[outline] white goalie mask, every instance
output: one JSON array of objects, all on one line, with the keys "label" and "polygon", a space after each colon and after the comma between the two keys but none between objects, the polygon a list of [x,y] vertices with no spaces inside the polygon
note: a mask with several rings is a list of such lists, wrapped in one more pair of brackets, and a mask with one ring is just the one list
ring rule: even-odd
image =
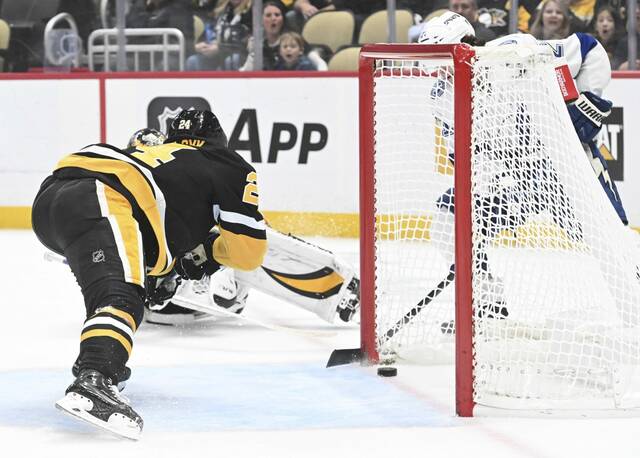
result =
[{"label": "white goalie mask", "polygon": [[475,36],[475,32],[472,25],[467,20],[467,19],[459,14],[449,11],[441,15],[430,20],[424,24],[423,28],[418,40],[419,44],[451,44],[460,43],[463,37],[468,35]]}]

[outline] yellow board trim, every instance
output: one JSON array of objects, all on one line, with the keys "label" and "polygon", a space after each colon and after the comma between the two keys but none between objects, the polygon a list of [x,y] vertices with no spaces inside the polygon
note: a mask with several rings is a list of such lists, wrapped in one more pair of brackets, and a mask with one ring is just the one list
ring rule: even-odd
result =
[{"label": "yellow board trim", "polygon": [[0,229],[28,229],[32,227],[31,222],[31,207],[13,206],[4,206],[0,208]]},{"label": "yellow board trim", "polygon": [[124,337],[120,334],[112,330],[106,329],[95,329],[86,332],[81,335],[81,342],[87,339],[95,337],[109,337],[114,339],[120,342],[127,352],[129,356],[131,355],[132,347],[129,341]]},{"label": "yellow board trim", "polygon": [[315,236],[334,237],[359,238],[359,214],[353,213],[300,212],[272,211],[262,211],[267,223],[273,228],[284,233],[290,233],[299,236]]},{"label": "yellow board trim", "polygon": [[[302,237],[307,236],[359,238],[359,215],[355,213],[295,212],[273,211],[263,211],[266,220],[271,227],[283,233],[290,233]],[[31,207],[0,207],[0,229],[31,229]],[[394,224],[412,231],[428,231],[428,218],[423,218],[419,224],[408,219],[398,219]],[[640,232],[640,227],[629,226],[633,229]],[[390,219],[385,222],[391,224]],[[422,234],[423,240],[426,234]]]}]

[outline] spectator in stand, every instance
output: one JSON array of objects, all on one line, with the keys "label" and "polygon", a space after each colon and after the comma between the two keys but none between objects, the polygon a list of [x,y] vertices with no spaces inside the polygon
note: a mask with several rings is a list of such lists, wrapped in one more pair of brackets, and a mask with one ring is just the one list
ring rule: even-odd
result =
[{"label": "spectator in stand", "polygon": [[195,45],[195,54],[189,56],[186,61],[185,68],[188,71],[198,71],[215,70],[219,68],[218,51],[218,47],[216,29],[216,20],[212,6],[203,19],[204,25],[204,30],[202,35],[199,40]]},{"label": "spectator in stand", "polygon": [[[278,0],[266,0],[263,5],[263,11],[262,20],[264,33],[263,52],[263,70],[274,70],[278,60],[281,36],[286,28],[284,17],[286,13],[286,9],[283,3]],[[240,70],[245,71],[250,71],[255,70],[254,65],[253,39],[250,39],[248,48],[249,54],[246,61]]]},{"label": "spectator in stand", "polygon": [[247,58],[248,54],[247,48],[252,29],[252,0],[221,0],[214,10],[214,14],[217,19],[216,30],[218,49],[218,56],[220,64],[219,69],[224,70],[238,70],[243,65]]},{"label": "spectator in stand", "polygon": [[305,44],[301,35],[295,32],[286,32],[280,38],[280,45],[279,54],[280,58],[276,65],[275,70],[303,71],[314,70],[318,70],[312,62],[304,53]]},{"label": "spectator in stand", "polygon": [[614,53],[624,29],[621,18],[617,10],[608,5],[603,5],[598,11],[594,17],[592,33],[595,38],[600,42],[608,54],[610,62],[613,62]]},{"label": "spectator in stand", "polygon": [[572,16],[567,2],[563,0],[546,0],[538,10],[530,29],[530,33],[536,38],[541,40],[566,39],[570,34],[575,32],[572,27]]},{"label": "spectator in stand", "polygon": [[[478,21],[488,27],[498,37],[509,34],[509,17],[511,6],[511,0],[478,0]],[[524,33],[529,33],[529,22],[536,12],[536,9],[541,0],[520,0],[519,3],[518,13],[517,30]]]},{"label": "spectator in stand", "polygon": [[599,11],[602,7],[606,5],[610,6],[617,12],[621,19],[624,24],[626,17],[626,8],[627,0],[596,0],[594,10],[595,12]]},{"label": "spectator in stand", "polygon": [[311,17],[318,13],[318,12],[335,10],[335,5],[333,4],[333,0],[296,0],[291,11],[287,12],[286,17],[287,27],[296,32],[301,32],[305,22]]},{"label": "spectator in stand", "polygon": [[[185,49],[187,56],[194,51],[194,35],[193,12],[191,0],[137,0],[133,4],[126,18],[126,26],[129,28],[176,28],[183,32],[185,43]],[[176,66],[174,61],[176,58],[172,58],[172,68]]]},{"label": "spectator in stand", "polygon": [[[612,68],[620,70],[629,70],[628,53],[628,37],[629,33],[628,32],[619,40],[614,52],[614,56],[612,66]],[[640,6],[636,3],[636,37],[637,43],[640,43]],[[636,55],[636,69],[640,71],[640,60]]]},{"label": "spectator in stand", "polygon": [[478,10],[476,0],[449,0],[449,10],[457,13],[466,18],[467,20],[472,26],[474,28],[476,39],[482,43],[485,43],[496,38],[496,34],[493,32],[486,26],[478,21]]},{"label": "spectator in stand", "polygon": [[[554,0],[563,12],[563,14],[569,17],[569,34],[579,32],[588,32],[589,28],[588,24],[592,19],[593,11],[589,14],[588,9],[588,5],[582,5],[583,2],[591,5],[592,8],[595,3],[595,0],[580,0],[576,1],[570,0]],[[533,24],[538,17],[538,13],[542,12],[549,0],[544,0],[536,7],[536,12],[531,21],[530,30],[532,30]],[[580,16],[579,18],[574,12],[574,9],[579,12]],[[582,18],[589,18],[587,19],[580,19]],[[566,14],[564,12],[566,8]]]},{"label": "spectator in stand", "polygon": [[569,0],[569,8],[575,17],[579,20],[582,25],[582,29],[586,30],[593,19],[595,11],[596,0]]},{"label": "spectator in stand", "polygon": [[188,57],[185,68],[190,71],[223,70],[238,70],[247,58],[248,53],[247,48],[251,31],[251,21],[252,17],[251,0],[221,0],[219,4],[210,10],[205,21],[205,30],[200,40],[195,46],[196,53]]}]

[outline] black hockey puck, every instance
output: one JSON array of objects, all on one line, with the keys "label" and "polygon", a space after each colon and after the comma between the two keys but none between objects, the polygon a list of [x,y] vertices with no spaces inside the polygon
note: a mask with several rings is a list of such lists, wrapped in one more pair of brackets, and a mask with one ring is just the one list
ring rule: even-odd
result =
[{"label": "black hockey puck", "polygon": [[382,377],[393,377],[397,375],[397,368],[388,366],[383,366],[385,367],[379,367],[377,370],[377,374]]}]

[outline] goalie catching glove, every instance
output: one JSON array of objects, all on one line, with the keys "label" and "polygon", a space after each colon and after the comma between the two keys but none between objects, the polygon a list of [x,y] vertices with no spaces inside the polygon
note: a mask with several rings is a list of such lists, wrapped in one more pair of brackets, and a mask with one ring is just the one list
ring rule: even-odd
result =
[{"label": "goalie catching glove", "polygon": [[568,106],[569,113],[574,126],[579,138],[582,143],[587,143],[593,140],[601,128],[602,122],[611,112],[612,102],[602,98],[590,92],[583,92],[576,101]]},{"label": "goalie catching glove", "polygon": [[213,258],[213,245],[215,240],[219,237],[219,233],[213,231],[203,243],[192,250],[186,253],[176,261],[175,269],[182,278],[190,280],[200,280],[206,275],[211,275],[219,269],[221,265]]}]

